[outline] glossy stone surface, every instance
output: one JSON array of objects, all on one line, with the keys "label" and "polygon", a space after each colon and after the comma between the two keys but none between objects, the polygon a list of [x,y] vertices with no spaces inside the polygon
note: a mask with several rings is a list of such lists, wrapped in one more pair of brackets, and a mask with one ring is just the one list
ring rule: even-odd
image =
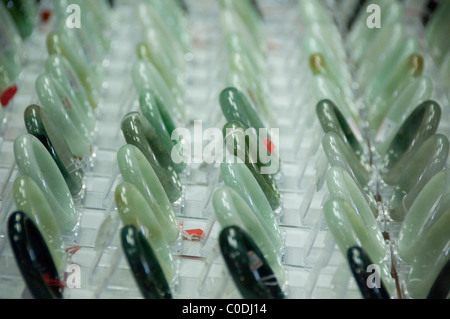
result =
[{"label": "glossy stone surface", "polygon": [[431,55],[436,64],[440,65],[445,57],[445,55],[448,51],[449,45],[447,40],[445,36],[449,31],[450,29],[448,25],[448,18],[450,11],[450,5],[447,1],[443,1],[436,10],[434,14],[426,28],[425,33],[425,37],[429,46]]},{"label": "glossy stone surface", "polygon": [[324,137],[322,141],[322,146],[325,153],[331,166],[339,166],[343,168],[360,184],[362,188],[366,188],[370,180],[370,174],[367,168],[363,164],[357,157],[355,153],[350,147],[348,143],[344,142],[342,138],[334,132],[328,132]]},{"label": "glossy stone surface", "polygon": [[31,0],[2,0],[9,12],[15,23],[22,38],[25,39],[29,38],[33,32],[35,26],[37,22],[38,14],[37,6],[35,2]]},{"label": "glossy stone surface", "polygon": [[26,176],[20,176],[14,181],[13,188],[13,195],[15,204],[18,211],[22,212],[31,219],[39,230],[46,244],[54,262],[58,273],[62,273],[64,269],[67,257],[65,252],[60,230],[55,217],[42,191],[30,177]]},{"label": "glossy stone surface", "polygon": [[367,272],[368,267],[373,264],[373,263],[362,248],[356,246],[349,249],[347,255],[349,265],[353,275],[364,299],[389,299],[391,298],[385,288],[383,283],[380,280],[380,287],[369,288],[367,284],[369,278],[370,272]]},{"label": "glossy stone surface", "polygon": [[52,210],[60,229],[63,234],[72,232],[77,224],[78,220],[78,213],[75,207],[71,194],[63,177],[57,165],[43,144],[35,137],[29,134],[24,134],[15,139],[14,145],[14,153],[17,166],[20,174],[31,177],[43,192]]},{"label": "glossy stone surface", "polygon": [[449,295],[450,287],[450,261],[448,261],[442,269],[438,276],[435,280],[435,282],[430,290],[429,295],[428,293],[427,299],[448,299]]},{"label": "glossy stone surface", "polygon": [[147,203],[147,201],[139,190],[132,184],[124,182],[117,186],[115,193],[115,200],[119,214],[123,225],[131,225],[141,230],[154,252],[167,280],[170,282],[174,279],[175,273],[175,264],[170,249],[169,245],[164,234],[165,230],[160,224],[154,213]]},{"label": "glossy stone surface", "polygon": [[410,160],[410,164],[403,171],[393,191],[388,207],[392,218],[397,221],[402,220],[407,212],[412,200],[414,199],[430,179],[444,168],[449,154],[449,140],[443,135],[437,134],[428,139],[413,156]]},{"label": "glossy stone surface", "polygon": [[175,149],[178,155],[182,150],[179,143],[175,143],[171,138],[173,130],[175,129],[173,121],[167,113],[165,105],[161,97],[151,90],[141,92],[139,99],[140,109],[143,115],[147,120],[153,130],[153,135],[157,135],[149,142],[160,140],[160,148],[165,149],[165,155],[162,150],[163,155],[158,158],[172,165],[177,172],[180,173],[184,171],[187,166],[187,161],[183,161],[180,163],[175,163],[172,159],[172,151]]},{"label": "glossy stone surface", "polygon": [[358,128],[356,127],[352,128],[342,114],[338,108],[332,101],[328,100],[320,100],[316,107],[316,113],[322,128],[325,133],[334,132],[342,137],[352,148],[360,160],[365,151],[363,145],[362,137],[360,132],[355,133],[353,130]]},{"label": "glossy stone surface", "polygon": [[45,110],[36,105],[29,105],[25,111],[24,114],[25,125],[28,133],[33,135],[41,141],[53,158],[65,180],[71,193],[74,197],[79,195],[83,188],[83,173],[79,167],[80,164],[71,153],[70,149],[64,139],[62,133],[49,117]]},{"label": "glossy stone surface", "polygon": [[[399,255],[405,262],[411,262],[416,256],[424,254],[426,250],[431,248],[428,246],[422,246],[425,237],[433,235],[429,233],[434,224],[445,224],[446,217],[447,219],[447,226],[450,226],[446,215],[450,214],[449,208],[450,188],[450,170],[446,169],[438,173],[431,179],[417,196],[407,214],[403,222],[399,233],[397,246]],[[444,231],[443,233],[434,235],[443,237],[448,236],[448,231]]]},{"label": "glossy stone surface", "polygon": [[390,296],[392,296],[395,289],[393,279],[391,278],[389,269],[385,263],[384,258],[387,252],[385,242],[373,233],[367,231],[367,226],[362,218],[349,202],[342,199],[336,198],[326,202],[323,209],[325,220],[342,254],[346,256],[349,249],[356,246],[362,247],[372,261],[380,267],[381,277]]},{"label": "glossy stone surface", "polygon": [[238,227],[234,226],[224,228],[220,233],[219,238],[219,244],[221,252],[233,280],[244,299],[281,299],[285,297],[271,269],[260,250],[248,234]]},{"label": "glossy stone surface", "polygon": [[125,145],[118,150],[117,159],[119,167],[123,180],[132,184],[143,194],[149,206],[157,218],[159,223],[164,230],[164,234],[168,242],[174,242],[178,237],[178,223],[171,204],[157,176],[152,167],[143,154],[138,148],[132,145]]},{"label": "glossy stone surface", "polygon": [[78,157],[81,158],[91,153],[92,141],[90,134],[85,126],[78,122],[75,116],[73,116],[74,112],[69,103],[66,103],[66,100],[60,98],[53,81],[48,75],[42,74],[36,81],[36,91],[42,106],[59,127],[63,135],[73,154]]},{"label": "glossy stone surface", "polygon": [[49,285],[48,282],[50,280],[59,282],[59,276],[52,259],[51,255],[45,242],[37,227],[30,218],[21,212],[15,212],[8,218],[8,234],[9,240],[16,262],[28,289],[34,298],[39,299],[62,299],[63,295],[61,287],[57,285]]},{"label": "glossy stone surface", "polygon": [[285,282],[285,273],[276,249],[263,226],[253,211],[239,194],[232,189],[226,186],[222,186],[215,191],[212,199],[215,216],[223,229],[230,226],[237,226],[246,231],[261,251],[270,266],[281,283]]},{"label": "glossy stone surface", "polygon": [[220,168],[222,178],[226,186],[228,186],[240,194],[254,212],[266,231],[269,237],[272,241],[276,249],[280,248],[282,244],[281,231],[279,227],[274,213],[262,190],[250,171],[244,163],[239,163],[238,159],[234,157],[234,161],[229,163],[225,162],[221,164]]},{"label": "glossy stone surface", "polygon": [[132,65],[132,76],[133,82],[139,94],[145,90],[153,90],[160,95],[171,117],[174,121],[177,127],[183,127],[186,111],[183,101],[177,101],[170,89],[166,84],[164,80],[155,67],[150,61],[138,60]]},{"label": "glossy stone surface", "polygon": [[232,121],[226,124],[223,129],[223,133],[225,140],[226,146],[229,152],[243,161],[251,172],[263,191],[273,210],[278,209],[281,205],[281,195],[274,177],[270,174],[262,174],[260,168],[257,162],[257,157],[259,156],[250,153],[250,145],[249,138],[246,137],[245,132],[245,127],[240,122]]},{"label": "glossy stone surface", "polygon": [[395,181],[399,174],[403,171],[405,166],[408,161],[402,161],[403,158],[411,157],[424,142],[431,136],[436,133],[438,127],[441,119],[441,108],[435,101],[426,101],[418,106],[405,121],[392,138],[388,138],[382,143],[376,146],[378,153],[382,156],[381,173],[386,182]]},{"label": "glossy stone surface", "polygon": [[[123,119],[121,125],[122,132],[127,143],[136,146],[144,155],[152,167],[161,183],[169,199],[172,203],[178,200],[182,195],[182,185],[178,174],[170,163],[161,161],[160,155],[164,154],[165,150],[161,144],[156,144],[155,141],[156,134],[146,119],[139,112],[133,112],[126,115]],[[149,141],[153,139],[153,143],[151,145]],[[159,147],[154,149],[154,146]]]},{"label": "glossy stone surface", "polygon": [[122,247],[133,275],[142,295],[146,299],[172,299],[171,291],[161,267],[155,254],[151,246],[143,234],[134,225],[122,227],[121,236]]}]

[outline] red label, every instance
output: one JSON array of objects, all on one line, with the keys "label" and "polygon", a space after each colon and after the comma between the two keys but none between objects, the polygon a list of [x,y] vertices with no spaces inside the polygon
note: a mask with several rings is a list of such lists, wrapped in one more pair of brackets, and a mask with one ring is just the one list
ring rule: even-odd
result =
[{"label": "red label", "polygon": [[202,229],[193,229],[189,230],[185,230],[184,233],[191,239],[198,239],[204,237],[204,233]]},{"label": "red label", "polygon": [[18,90],[17,86],[15,85],[12,86],[8,88],[1,94],[0,99],[2,107],[6,107],[13,98],[14,97]]}]

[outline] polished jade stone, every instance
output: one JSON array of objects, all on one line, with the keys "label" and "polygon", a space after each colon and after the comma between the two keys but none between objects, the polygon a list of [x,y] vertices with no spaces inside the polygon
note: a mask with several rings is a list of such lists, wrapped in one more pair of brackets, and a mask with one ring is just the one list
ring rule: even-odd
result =
[{"label": "polished jade stone", "polygon": [[35,137],[29,134],[22,134],[14,142],[14,153],[17,166],[20,174],[31,177],[41,189],[45,195],[56,219],[62,233],[68,233],[74,230],[78,222],[78,214],[73,201],[71,194],[63,177],[57,165],[43,144]]},{"label": "polished jade stone", "polygon": [[236,157],[232,156],[232,161],[222,163],[220,167],[222,179],[224,180],[225,185],[233,189],[241,195],[253,211],[263,226],[273,243],[275,248],[278,249],[282,246],[282,237],[280,229],[274,213],[264,193],[256,180],[253,176],[251,172],[244,163],[240,162]]},{"label": "polished jade stone", "polygon": [[225,34],[225,41],[228,52],[237,52],[246,56],[254,69],[259,71],[262,74],[266,74],[267,68],[267,62],[265,57],[259,52],[255,50],[251,47],[250,43],[246,42],[240,37],[239,33],[233,32]]},{"label": "polished jade stone", "polygon": [[450,13],[450,4],[446,1],[442,1],[431,19],[425,30],[425,38],[430,49],[430,53],[433,59],[437,65],[440,65],[445,57],[446,54],[448,54],[449,46],[446,36],[450,31],[450,28],[448,22],[448,17]]},{"label": "polished jade stone", "polygon": [[371,227],[371,231],[379,236],[383,235],[379,232],[379,227],[375,219],[378,215],[378,205],[372,194],[368,191],[363,190],[351,176],[341,167],[337,166],[333,166],[329,170],[326,178],[328,190],[333,198],[339,198],[344,199],[353,204],[357,207],[358,212],[365,221]]},{"label": "polished jade stone", "polygon": [[42,106],[57,124],[61,130],[66,141],[74,155],[80,158],[90,154],[92,150],[92,140],[89,133],[86,128],[82,123],[76,121],[75,116],[71,115],[75,112],[71,106],[59,97],[58,92],[54,84],[54,82],[47,74],[41,74],[36,81],[36,91]]},{"label": "polished jade stone", "polygon": [[95,107],[91,105],[88,98],[85,90],[77,76],[75,71],[64,56],[52,55],[47,60],[45,65],[46,73],[50,75],[58,84],[57,88],[60,88],[59,92],[60,96],[71,97],[71,100],[76,100],[71,104],[77,103],[76,109],[80,114],[79,116],[91,132],[94,130],[96,123],[96,118],[93,111]]},{"label": "polished jade stone", "polygon": [[325,133],[334,132],[342,137],[345,142],[349,143],[355,153],[360,159],[365,152],[361,133],[358,131],[355,134],[354,129],[359,130],[355,125],[355,127],[351,127],[338,108],[332,101],[328,100],[320,100],[316,107],[316,113],[322,128]]},{"label": "polished jade stone", "polygon": [[266,196],[273,210],[275,210],[281,207],[281,195],[273,175],[269,174],[262,174],[259,166],[257,162],[257,155],[251,154],[249,149],[250,147],[249,138],[246,137],[245,133],[245,129],[240,122],[232,121],[226,124],[223,129],[223,133],[227,150],[236,157],[242,160],[251,172]]},{"label": "polished jade stone", "polygon": [[381,248],[386,242],[380,240],[376,234],[369,232],[366,224],[362,218],[353,207],[352,204],[343,199],[336,198],[328,200],[323,208],[326,223],[334,238],[342,254],[346,256],[349,249],[356,246],[363,248],[373,263],[380,267],[381,274],[381,278],[390,296],[392,296],[395,289],[395,285],[390,273],[389,269],[384,259],[386,255],[387,251]]},{"label": "polished jade stone", "polygon": [[115,193],[115,202],[123,225],[132,225],[141,230],[151,246],[168,281],[171,282],[175,276],[175,265],[171,251],[165,235],[165,230],[160,224],[152,209],[148,205],[146,200],[141,192],[132,184],[124,182],[117,186]]},{"label": "polished jade stone", "polygon": [[59,275],[51,255],[45,241],[38,228],[34,223],[32,219],[22,212],[15,212],[8,218],[8,234],[10,245],[19,269],[26,285],[33,298],[38,299],[63,299],[63,291],[61,285],[49,285],[47,281],[51,280],[56,282],[60,282]]},{"label": "polished jade stone", "polygon": [[308,25],[314,22],[319,22],[325,24],[333,24],[334,22],[333,17],[330,10],[325,6],[323,2],[319,1],[309,0],[305,0],[301,1],[297,1],[300,14],[302,21],[304,21],[305,25]]},{"label": "polished jade stone", "polygon": [[450,205],[448,197],[442,199],[443,203],[438,212],[436,218],[429,218],[423,228],[423,235],[415,248],[416,253],[412,262],[406,285],[409,294],[412,298],[419,299],[426,298],[434,284],[441,271],[450,259],[448,252],[449,247],[448,232],[450,225]]},{"label": "polished jade stone", "polygon": [[219,223],[222,229],[231,226],[238,226],[247,232],[261,251],[276,275],[279,282],[283,283],[286,279],[286,275],[281,264],[277,251],[263,226],[256,216],[254,212],[237,192],[227,186],[223,186],[214,191],[212,200],[215,216]]},{"label": "polished jade stone", "polygon": [[168,242],[174,242],[178,237],[178,223],[171,204],[157,176],[152,167],[143,154],[138,148],[132,145],[125,145],[118,150],[117,157],[119,167],[123,180],[132,184],[143,194],[149,206],[152,210],[158,220],[160,225],[165,229],[164,233]]},{"label": "polished jade stone", "polygon": [[410,159],[410,163],[403,171],[393,191],[389,204],[390,216],[395,220],[403,220],[404,216],[408,211],[404,209],[410,204],[410,200],[416,195],[433,176],[444,168],[449,154],[450,143],[447,137],[443,135],[437,134],[428,139]]},{"label": "polished jade stone", "polygon": [[167,113],[164,101],[152,90],[142,91],[139,97],[139,103],[142,114],[148,121],[166,152],[167,162],[171,164],[178,173],[183,172],[187,166],[187,161],[183,161],[180,163],[175,163],[172,159],[171,155],[174,150],[178,154],[183,153],[179,143],[175,143],[171,138],[174,129],[175,129],[173,121]]},{"label": "polished jade stone", "polygon": [[[361,15],[362,10],[366,8],[364,4],[366,0],[358,0],[357,3],[353,2],[346,2],[348,3],[342,2],[340,4],[342,7],[347,4],[350,3],[351,9],[352,9],[348,16],[347,17],[347,21],[346,25],[348,33],[352,29],[356,19]],[[346,8],[348,7],[343,7]]]},{"label": "polished jade stone", "polygon": [[36,225],[45,241],[59,274],[62,274],[66,263],[67,256],[65,252],[60,230],[58,224],[51,208],[43,193],[36,183],[29,176],[20,176],[13,182],[13,194],[16,210],[20,211],[27,215],[34,223]]},{"label": "polished jade stone", "polygon": [[61,55],[65,57],[71,65],[77,76],[81,82],[89,99],[90,104],[95,108],[98,106],[100,97],[101,78],[97,70],[91,67],[86,57],[82,53],[82,48],[77,38],[72,35],[66,30],[62,29],[49,32],[46,40],[47,50],[49,55]]},{"label": "polished jade stone", "polygon": [[370,172],[358,158],[348,143],[345,142],[339,135],[334,132],[328,132],[322,140],[322,146],[325,153],[331,166],[339,166],[343,168],[360,184],[362,188],[366,188],[371,178]]},{"label": "polished jade stone", "polygon": [[177,127],[183,127],[186,111],[185,106],[181,101],[177,101],[162,77],[152,63],[148,61],[138,60],[132,65],[132,74],[133,82],[139,94],[143,91],[148,90],[153,90],[159,94],[165,103],[166,107]]},{"label": "polished jade stone", "polygon": [[22,38],[25,39],[29,38],[32,34],[37,23],[38,14],[38,10],[35,1],[31,0],[2,0],[2,1],[13,19]]},{"label": "polished jade stone", "polygon": [[[434,227],[433,225],[437,223],[444,223],[446,214],[449,215],[450,183],[450,170],[447,169],[440,172],[433,177],[416,197],[403,222],[398,236],[397,249],[399,255],[403,261],[410,262],[418,255],[425,253],[423,249],[427,249],[430,247],[422,247],[421,245],[430,228]],[[448,230],[440,236],[448,235]]]},{"label": "polished jade stone", "polygon": [[[133,112],[126,115],[122,120],[121,129],[127,143],[136,146],[144,155],[152,167],[161,183],[170,201],[173,203],[180,199],[182,195],[182,185],[179,176],[171,164],[167,162],[162,162],[160,155],[164,155],[164,149],[153,140],[150,145],[150,139],[155,139],[156,134],[155,133],[146,119],[139,112]],[[154,149],[154,145],[159,148]]]},{"label": "polished jade stone", "polygon": [[448,295],[450,283],[450,261],[447,261],[447,262],[440,272],[428,294],[427,299],[448,299]]},{"label": "polished jade stone", "polygon": [[79,196],[83,188],[83,173],[80,168],[79,160],[75,159],[63,137],[61,130],[57,127],[49,117],[46,111],[37,105],[29,105],[25,111],[24,114],[25,125],[28,133],[37,137],[50,153],[62,174],[73,197]]},{"label": "polished jade stone", "polygon": [[219,238],[219,244],[221,252],[233,281],[244,299],[281,299],[285,298],[284,294],[271,268],[265,259],[263,254],[253,240],[245,231],[238,227],[234,226],[225,227],[220,233]]},{"label": "polished jade stone", "polygon": [[368,300],[375,299],[389,299],[391,298],[385,288],[383,282],[380,281],[381,286],[379,287],[369,288],[367,284],[369,277],[372,274],[366,270],[370,266],[374,264],[364,250],[360,247],[355,247],[349,248],[347,255],[348,262],[353,275],[356,282],[361,293],[363,298]]},{"label": "polished jade stone", "polygon": [[442,112],[440,106],[436,102],[429,100],[419,105],[407,118],[393,137],[391,133],[382,144],[376,145],[376,148],[382,159],[381,170],[382,176],[387,183],[395,182],[399,175],[404,169],[409,162],[402,160],[412,156],[425,141],[436,132],[440,123]]},{"label": "polished jade stone", "polygon": [[412,112],[416,106],[430,99],[433,91],[433,82],[428,76],[420,76],[404,83],[396,93],[397,95],[389,100],[383,101],[379,105],[377,100],[373,106],[377,107],[381,105],[390,105],[390,107],[381,123],[378,133],[377,138],[375,142],[379,142],[389,133],[394,134],[396,129],[398,130],[402,124]]},{"label": "polished jade stone", "polygon": [[122,227],[121,236],[122,247],[133,275],[142,295],[146,299],[172,299],[171,291],[156,255],[142,232],[138,230],[134,225]]},{"label": "polished jade stone", "polygon": [[186,82],[184,74],[179,70],[173,66],[165,51],[164,53],[159,46],[150,45],[148,42],[143,41],[138,43],[136,49],[139,60],[140,59],[149,61],[159,72],[165,81],[166,85],[170,88],[172,92],[177,99],[182,98],[186,93]]}]

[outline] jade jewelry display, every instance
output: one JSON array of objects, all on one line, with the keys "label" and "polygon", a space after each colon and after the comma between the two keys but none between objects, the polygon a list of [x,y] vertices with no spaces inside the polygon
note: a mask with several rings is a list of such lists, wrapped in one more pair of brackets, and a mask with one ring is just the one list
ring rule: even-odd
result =
[{"label": "jade jewelry display", "polygon": [[[133,0],[45,0],[0,0],[0,299],[168,299],[155,305],[164,307],[165,315],[199,311],[196,304],[208,299],[233,301],[235,313],[246,298],[252,300],[254,314],[261,303],[274,315],[269,299],[277,299],[285,313],[285,299],[448,299],[450,295],[449,267],[450,221],[450,44],[450,0]],[[219,308],[205,307],[210,315]],[[171,306],[178,299],[184,307]]]}]

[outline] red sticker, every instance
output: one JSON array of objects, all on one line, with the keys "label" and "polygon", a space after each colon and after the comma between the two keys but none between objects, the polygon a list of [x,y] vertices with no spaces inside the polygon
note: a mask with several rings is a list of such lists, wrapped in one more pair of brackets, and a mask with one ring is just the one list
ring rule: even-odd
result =
[{"label": "red sticker", "polygon": [[15,85],[13,85],[5,90],[1,95],[0,99],[2,106],[2,107],[6,107],[13,98],[17,92],[18,90],[17,86]]},{"label": "red sticker", "polygon": [[190,230],[186,230],[184,231],[189,238],[194,239],[200,238],[204,237],[204,233],[202,229],[192,229]]},{"label": "red sticker", "polygon": [[52,15],[52,11],[47,9],[48,10],[43,10],[41,13],[41,20],[42,22],[46,22],[50,19]]}]

